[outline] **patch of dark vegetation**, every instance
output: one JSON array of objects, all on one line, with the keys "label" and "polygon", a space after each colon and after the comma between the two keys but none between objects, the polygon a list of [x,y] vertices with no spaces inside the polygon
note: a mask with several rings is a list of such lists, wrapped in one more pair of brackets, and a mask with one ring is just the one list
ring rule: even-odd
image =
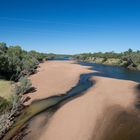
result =
[{"label": "patch of dark vegetation", "polygon": [[85,53],[77,55],[74,56],[75,59],[79,61],[84,61],[96,63],[111,65],[121,66],[127,68],[131,70],[140,70],[140,51],[133,51],[132,49],[128,49],[130,50],[121,53],[109,52],[101,53],[103,52],[93,53]]},{"label": "patch of dark vegetation", "polygon": [[0,78],[12,80],[11,81],[12,86],[11,84],[13,90],[10,92],[12,92],[11,97],[9,100],[3,99],[5,98],[0,97],[0,139],[8,132],[11,127],[15,122],[17,118],[21,113],[25,106],[22,104],[30,99],[28,97],[24,97],[23,94],[28,94],[26,93],[32,92],[32,93],[36,90],[32,85],[31,81],[28,78],[29,75],[37,72],[37,68],[39,64],[40,63],[47,59],[47,55],[43,53],[35,52],[37,51],[32,51],[28,52],[24,50],[19,46],[11,46],[7,47],[6,43],[0,43],[0,75],[2,75],[2,77]]},{"label": "patch of dark vegetation", "polygon": [[0,118],[0,139],[3,138],[4,135],[8,132],[15,122],[18,117],[22,112],[22,111],[25,107],[23,103],[29,100],[31,98],[25,97],[23,97],[23,94],[28,93],[26,92],[32,91],[32,93],[34,88],[33,88],[30,80],[25,77],[21,77],[18,82],[19,83],[14,83],[13,95],[12,96],[10,101],[9,102],[6,100],[2,98],[0,98],[0,110],[1,108],[0,113],[1,111]]},{"label": "patch of dark vegetation", "polygon": [[0,98],[0,115],[9,110],[11,106],[11,102],[1,97]]},{"label": "patch of dark vegetation", "polygon": [[44,61],[49,59],[49,57],[52,57],[44,53],[40,53],[35,51],[29,51],[29,52],[24,50],[19,46],[7,46],[6,43],[2,43],[4,42],[0,43],[0,75],[2,75],[7,79],[12,79],[10,80],[18,81],[18,80],[21,76],[28,75],[36,73],[36,70],[39,64],[40,63]]}]

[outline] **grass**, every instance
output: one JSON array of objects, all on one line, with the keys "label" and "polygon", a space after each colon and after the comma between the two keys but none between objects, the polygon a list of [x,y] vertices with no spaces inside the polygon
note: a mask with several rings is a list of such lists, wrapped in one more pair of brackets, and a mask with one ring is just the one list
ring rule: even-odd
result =
[{"label": "grass", "polygon": [[0,114],[2,114],[4,110],[5,112],[8,108],[9,110],[10,104],[11,106],[11,101],[10,101],[12,93],[11,91],[12,89],[11,82],[3,79],[0,79]]},{"label": "grass", "polygon": [[9,100],[9,98],[11,97],[12,91],[11,93],[12,87],[10,81],[5,81],[7,80],[0,79],[0,97],[4,98],[5,99]]}]

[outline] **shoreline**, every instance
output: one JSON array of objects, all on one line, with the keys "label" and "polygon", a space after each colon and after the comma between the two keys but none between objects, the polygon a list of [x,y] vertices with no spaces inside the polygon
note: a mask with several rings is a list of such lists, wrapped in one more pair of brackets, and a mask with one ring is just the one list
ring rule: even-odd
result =
[{"label": "shoreline", "polygon": [[77,64],[75,64],[75,61],[60,61],[56,60],[58,61],[47,61],[44,63],[40,64],[40,68],[39,68],[37,73],[33,75],[32,74],[29,78],[32,82],[33,87],[37,88],[36,89],[36,91],[32,93],[28,93],[27,96],[31,99],[24,105],[28,105],[31,104],[32,101],[41,99],[56,95],[62,94],[68,91],[78,83],[79,79],[81,74],[89,73],[93,72],[87,68],[91,68],[89,67],[85,66],[81,66]]},{"label": "shoreline", "polygon": [[[52,94],[52,96],[45,95],[45,98],[38,98],[38,94],[36,99],[35,97],[34,100],[30,101],[31,104],[24,104],[29,106],[23,113],[28,115],[30,112],[30,107],[31,109],[31,113],[34,107],[32,106],[36,106],[39,110],[43,110],[41,112],[45,109],[50,108],[52,105],[53,107],[53,103],[54,102],[54,107],[55,105],[55,100],[53,101],[53,98],[58,98],[60,98],[62,97],[62,99],[61,99],[60,100],[64,101],[63,100],[63,95],[65,99],[65,95],[67,100],[68,97],[69,99],[69,93],[72,89],[69,91],[68,89],[68,92],[61,94],[55,94],[57,95]],[[73,68],[73,70],[77,69],[78,67],[79,71],[75,71],[75,72],[77,76],[78,77],[74,77],[73,76],[74,80],[80,81],[79,80],[81,73],[89,73],[89,70],[88,70],[84,68],[86,67],[75,64],[73,64],[73,61],[64,62],[62,61],[56,61],[58,62],[53,61],[49,62],[52,64],[53,63],[59,66],[57,66],[59,69],[60,65],[60,64],[65,65],[66,65],[66,70],[70,72],[72,69],[68,69],[70,65],[71,67],[72,68]],[[37,115],[40,111],[35,111],[36,113],[32,113],[34,114],[33,117],[34,119],[34,115],[35,117],[37,112]],[[23,115],[21,115],[18,120],[20,121],[21,120],[22,122]],[[13,129],[11,134],[13,135],[15,130],[17,129],[15,127],[14,129],[15,129],[14,131]],[[28,119],[27,115],[25,120],[30,120],[30,116]],[[50,77],[51,79],[51,75],[52,77],[53,75],[52,69],[50,69],[52,73],[52,76],[51,74]],[[6,139],[10,136],[10,132],[6,138],[4,137]],[[56,104],[58,102],[59,103],[59,100],[60,99],[58,99],[58,101],[56,100]],[[29,95],[31,98],[30,94],[26,94],[28,95],[24,95],[27,96]],[[49,100],[52,100],[52,104],[51,101],[49,104]],[[40,73],[37,75],[35,76],[40,76]],[[73,84],[74,83],[69,82],[69,84]],[[18,129],[23,127],[21,127],[19,125]],[[17,121],[17,126],[18,124],[19,123],[21,123]],[[47,63],[44,65],[48,65],[48,63]],[[49,107],[44,107],[47,105]],[[39,106],[41,105],[41,109]],[[27,122],[25,121],[23,120],[23,122]],[[59,74],[60,76],[60,73],[56,73]],[[66,74],[64,77],[67,76]],[[64,70],[64,69],[62,66],[63,70]],[[50,80],[48,77],[47,81],[48,79]],[[62,84],[60,83],[59,83],[57,84]],[[75,86],[74,84],[73,88]],[[36,105],[37,103],[38,105],[38,106]],[[42,109],[43,106],[44,109]],[[62,72],[62,69],[60,69],[61,70]],[[53,78],[55,79],[54,76]],[[72,88],[71,86],[69,87]],[[88,68],[87,66],[86,68]],[[46,72],[45,74],[47,74]],[[74,96],[73,94],[72,96]],[[48,104],[47,102],[48,100]],[[50,107],[49,106],[50,103]],[[16,124],[14,125],[16,126]],[[42,74],[42,71],[41,72]]]},{"label": "shoreline", "polygon": [[[132,133],[125,134],[125,139],[122,135],[123,140],[127,140],[126,137],[128,136],[132,137],[135,133],[139,132],[139,128],[140,124],[138,117],[140,115],[139,110],[135,107],[136,99],[136,91],[135,87],[138,83],[130,81],[111,79],[112,78],[95,77],[90,78],[96,81],[96,84],[87,91],[84,95],[69,102],[58,110],[52,117],[49,122],[49,123],[44,130],[44,132],[39,140],[45,140],[43,139],[53,140],[57,140],[58,138],[62,140],[88,140],[86,139],[93,140],[112,140],[110,133],[115,140],[116,132],[120,135],[126,128],[128,126],[128,132],[131,132],[131,127],[136,126],[136,131]],[[113,129],[118,122],[118,129]],[[138,133],[136,140],[140,137],[140,134]],[[120,89],[116,87],[116,85],[121,87]],[[125,123],[125,118],[127,119],[127,123]],[[105,131],[110,129],[110,132]],[[106,87],[110,87],[111,85],[111,89]],[[130,121],[131,125],[128,125]],[[124,125],[122,128],[122,123]],[[135,123],[133,124],[133,120]]]},{"label": "shoreline", "polygon": [[[114,123],[114,119],[120,126],[120,119],[125,120],[125,117],[129,121],[131,121],[130,116],[132,116],[132,120],[136,121],[135,125],[140,124],[137,118],[138,115],[140,115],[136,106],[134,105],[140,101],[136,98],[136,94],[140,93],[139,90],[134,89],[138,83],[130,81],[109,78],[94,76],[89,79],[93,82],[95,82],[94,86],[91,87],[87,90],[82,95],[77,98],[70,100],[64,104],[57,110],[49,117],[45,115],[52,112],[44,112],[38,115],[28,123],[28,131],[32,131],[28,135],[24,136],[22,140],[30,140],[31,138],[35,140],[42,140],[46,139],[51,140],[57,140],[58,138],[62,140],[87,140],[87,139],[91,140],[95,139],[96,140],[113,140],[109,136],[109,132],[105,131],[106,129],[111,131],[116,125]],[[77,64],[73,64],[75,61],[52,61],[48,63],[44,63],[46,69],[48,70],[40,68],[38,73],[31,78],[34,82],[39,81],[43,81],[46,77],[49,83],[50,79],[55,83],[57,83],[57,88],[53,89],[52,88],[53,85],[46,89],[52,92],[44,91],[41,97],[39,97],[43,87],[39,87],[37,92],[28,95],[33,99],[27,104],[29,105],[36,100],[41,100],[45,98],[59,95],[58,89],[61,89],[63,92],[65,88],[69,90],[76,85],[79,80],[80,75],[84,73],[93,73],[97,71],[88,70],[89,67],[83,66]],[[59,87],[58,85],[62,84],[57,77],[60,77],[62,81],[66,78],[71,78],[74,80],[69,80],[69,85],[64,85],[67,83],[63,83],[63,86]],[[74,76],[66,74],[67,73],[69,74],[72,70],[69,68],[72,68],[75,72]],[[47,75],[46,71],[50,71],[49,77],[45,76]],[[57,71],[53,69],[55,65],[58,69]],[[120,115],[124,112],[129,115]],[[129,122],[128,124],[123,124],[129,126]],[[38,78],[44,78],[40,80]],[[118,130],[120,132],[124,130]],[[112,135],[116,135],[113,133],[112,131]],[[64,76],[64,71],[66,72],[65,74]],[[65,86],[62,90],[61,88]],[[40,132],[41,134],[37,133]],[[118,139],[113,139],[114,140]]]},{"label": "shoreline", "polygon": [[104,62],[97,62],[89,60],[75,60],[78,62],[83,62],[92,63],[99,64],[107,66],[114,66],[124,68],[131,71],[136,71],[140,72],[140,68],[130,67],[126,67],[119,64],[110,63]]}]

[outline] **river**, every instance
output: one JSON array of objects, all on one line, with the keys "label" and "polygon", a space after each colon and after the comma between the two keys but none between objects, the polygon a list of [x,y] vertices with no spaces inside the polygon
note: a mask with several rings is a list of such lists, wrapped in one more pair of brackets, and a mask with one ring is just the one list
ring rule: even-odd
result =
[{"label": "river", "polygon": [[[88,74],[82,74],[80,77],[79,83],[69,91],[65,94],[57,96],[53,96],[45,99],[34,102],[27,108],[23,111],[22,116],[21,114],[12,128],[6,135],[3,139],[4,140],[8,140],[12,138],[18,133],[20,132],[21,128],[23,128],[24,125],[35,121],[33,120],[36,119],[36,114],[38,118],[40,114],[41,116],[43,111],[43,113],[49,112],[50,113],[55,111],[53,110],[56,110],[64,104],[76,97],[79,96],[83,95],[85,91],[91,87],[94,83],[93,83],[88,79],[92,76],[100,76],[113,78],[127,80],[131,80],[136,82],[140,82],[140,72],[138,71],[134,71],[128,70],[124,68],[115,66],[110,66],[99,64],[83,62],[78,62],[78,64],[92,67],[93,70],[98,71]],[[15,140],[19,139],[21,140],[22,138],[18,136],[19,137],[14,138]],[[26,140],[28,140],[27,138]]]},{"label": "river", "polygon": [[100,64],[85,62],[78,62],[78,64],[85,66],[89,66],[93,68],[91,69],[97,71],[97,73],[94,73],[91,75],[96,76],[100,76],[112,78],[125,80],[129,80],[137,82],[140,82],[140,71],[136,71],[127,69],[122,67],[117,66],[113,66]]}]

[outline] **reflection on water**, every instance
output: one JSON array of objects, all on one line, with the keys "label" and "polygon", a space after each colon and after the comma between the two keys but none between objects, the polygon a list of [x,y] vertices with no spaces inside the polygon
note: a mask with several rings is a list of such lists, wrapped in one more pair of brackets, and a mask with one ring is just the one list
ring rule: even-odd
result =
[{"label": "reflection on water", "polygon": [[116,66],[111,66],[107,65],[99,64],[84,62],[78,62],[78,64],[86,66],[90,66],[94,68],[91,69],[98,71],[97,73],[93,73],[93,75],[97,76],[101,76],[106,77],[120,79],[127,80],[131,80],[136,82],[140,82],[140,71],[135,71],[129,70],[125,68]]}]

